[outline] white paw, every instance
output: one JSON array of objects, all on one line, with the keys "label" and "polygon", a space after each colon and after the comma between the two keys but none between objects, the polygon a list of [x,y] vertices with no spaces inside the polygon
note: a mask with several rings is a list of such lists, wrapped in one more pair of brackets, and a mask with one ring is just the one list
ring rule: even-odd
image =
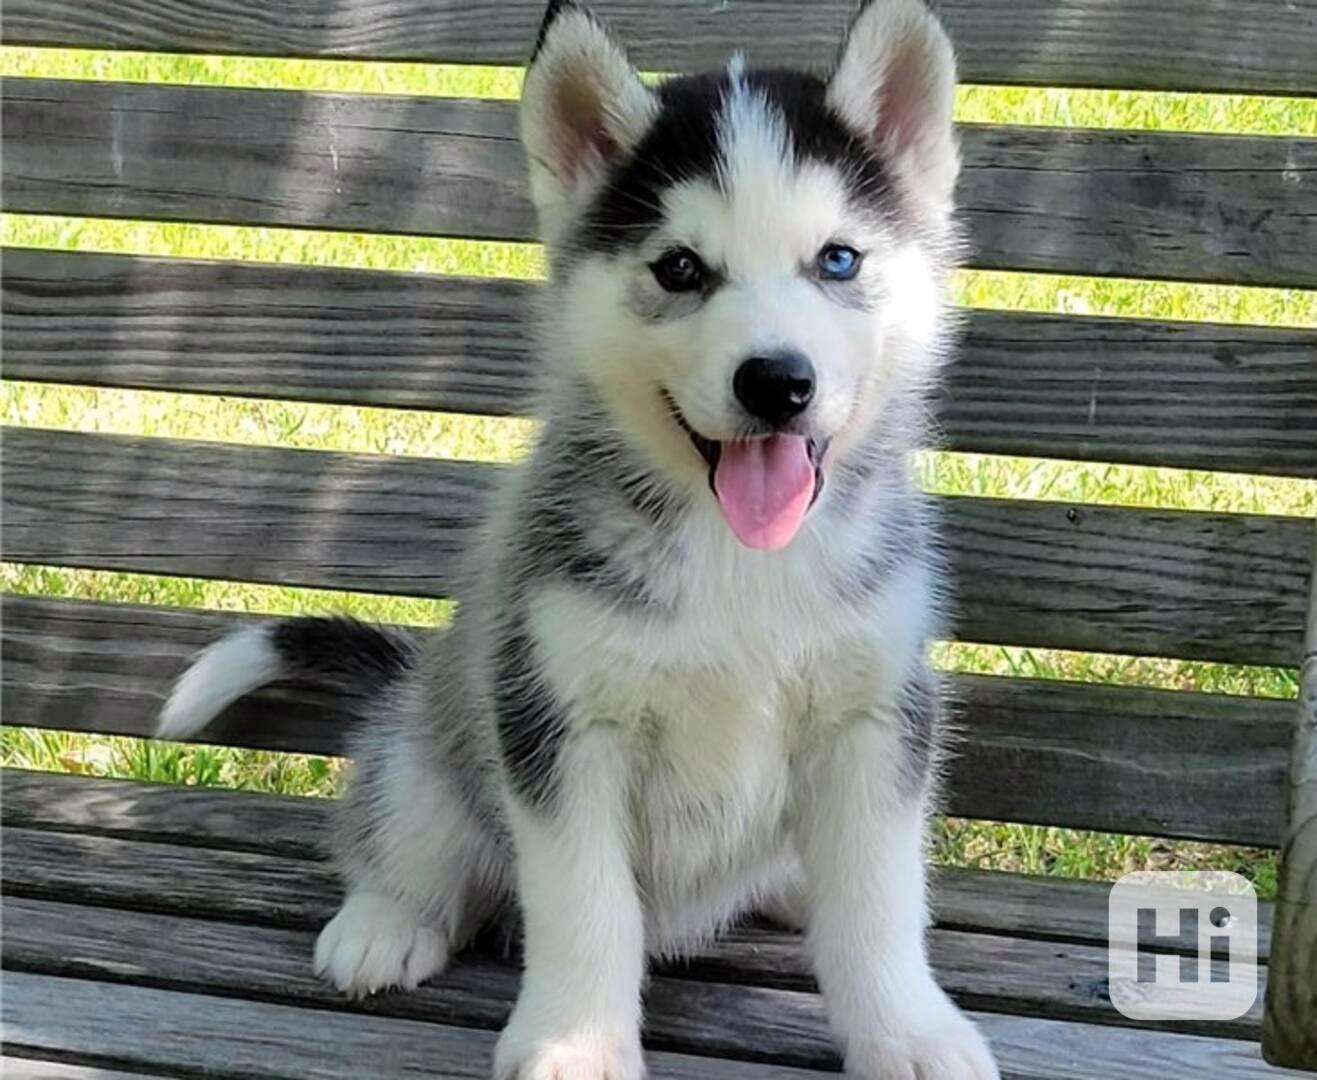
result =
[{"label": "white paw", "polygon": [[324,928],[317,939],[314,962],[315,972],[331,981],[340,990],[353,997],[365,996],[393,987],[412,990],[429,977],[442,971],[448,960],[448,944],[441,931],[418,920],[412,912],[384,895],[367,892],[352,892],[336,915]]},{"label": "white paw", "polygon": [[515,1017],[500,1038],[496,1052],[494,1074],[497,1080],[643,1080],[646,1073],[637,1036],[607,1037],[595,1032],[554,1035],[535,1035],[522,1029]]},{"label": "white paw", "polygon": [[948,1000],[945,1007],[917,1020],[905,1030],[895,1026],[890,1036],[875,1036],[853,1042],[847,1055],[846,1075],[857,1080],[999,1080],[999,1073],[987,1043],[975,1025]]}]

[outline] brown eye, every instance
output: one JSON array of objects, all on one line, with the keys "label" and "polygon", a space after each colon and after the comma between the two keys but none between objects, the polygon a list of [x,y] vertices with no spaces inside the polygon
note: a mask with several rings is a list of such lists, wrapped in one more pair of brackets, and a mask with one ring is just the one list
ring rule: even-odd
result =
[{"label": "brown eye", "polygon": [[706,276],[706,270],[698,255],[686,248],[678,248],[667,253],[650,265],[651,272],[662,288],[670,292],[686,292],[698,290],[703,286]]}]

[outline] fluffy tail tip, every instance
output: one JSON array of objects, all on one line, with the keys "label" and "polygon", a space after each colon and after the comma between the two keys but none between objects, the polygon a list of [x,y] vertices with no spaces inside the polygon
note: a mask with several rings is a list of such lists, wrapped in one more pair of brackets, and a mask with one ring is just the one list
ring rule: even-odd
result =
[{"label": "fluffy tail tip", "polygon": [[257,626],[232,633],[203,650],[175,684],[159,715],[155,735],[163,739],[185,739],[199,732],[226,708],[245,695],[278,677],[282,665],[267,627]]}]

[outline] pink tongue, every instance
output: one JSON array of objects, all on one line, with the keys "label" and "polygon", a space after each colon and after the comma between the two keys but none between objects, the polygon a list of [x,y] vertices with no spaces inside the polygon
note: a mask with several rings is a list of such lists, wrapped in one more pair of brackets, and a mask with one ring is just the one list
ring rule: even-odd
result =
[{"label": "pink tongue", "polygon": [[766,550],[780,549],[790,542],[798,530],[812,499],[815,482],[814,466],[810,461],[806,439],[801,436],[775,435],[766,438],[723,443],[714,476],[714,489],[723,512],[733,532],[748,547]]}]

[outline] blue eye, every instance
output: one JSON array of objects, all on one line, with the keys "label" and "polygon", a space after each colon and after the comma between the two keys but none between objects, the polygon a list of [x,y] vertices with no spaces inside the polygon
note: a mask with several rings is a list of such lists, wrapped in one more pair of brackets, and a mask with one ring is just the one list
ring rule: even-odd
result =
[{"label": "blue eye", "polygon": [[858,272],[864,256],[853,248],[840,244],[829,244],[820,251],[816,260],[819,273],[824,278],[830,280],[849,280],[855,277]]}]

